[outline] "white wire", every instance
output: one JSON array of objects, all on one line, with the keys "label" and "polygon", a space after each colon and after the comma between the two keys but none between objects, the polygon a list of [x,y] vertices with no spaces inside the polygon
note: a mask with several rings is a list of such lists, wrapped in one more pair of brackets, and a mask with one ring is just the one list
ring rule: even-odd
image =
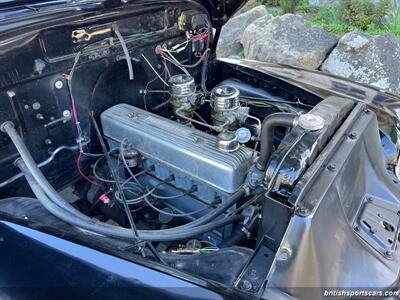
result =
[{"label": "white wire", "polygon": [[148,60],[144,55],[145,54],[140,55],[142,56],[153,71],[162,82],[167,86],[169,86],[169,85],[158,73],[151,64]]},{"label": "white wire", "polygon": [[171,59],[170,56],[163,55],[163,58],[177,67],[183,71],[186,75],[190,75],[190,74],[187,70],[187,69],[183,67],[176,62],[176,60]]}]

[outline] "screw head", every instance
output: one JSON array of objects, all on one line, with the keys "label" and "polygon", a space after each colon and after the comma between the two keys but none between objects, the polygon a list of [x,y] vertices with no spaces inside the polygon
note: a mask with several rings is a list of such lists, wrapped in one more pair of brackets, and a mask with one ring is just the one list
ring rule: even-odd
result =
[{"label": "screw head", "polygon": [[348,137],[353,140],[357,138],[357,133],[353,132],[351,133],[350,133]]},{"label": "screw head", "polygon": [[355,225],[357,226],[354,226],[354,230],[358,232],[359,230],[360,232],[360,230],[359,226]]},{"label": "screw head", "polygon": [[68,118],[71,116],[71,112],[68,110],[64,110],[63,113],[63,117]]},{"label": "screw head", "polygon": [[58,89],[59,89],[63,88],[63,84],[64,85],[62,81],[61,80],[57,80],[55,83],[55,87]]},{"label": "screw head", "polygon": [[38,102],[34,102],[32,105],[32,108],[35,110],[39,110],[41,106],[42,105]]},{"label": "screw head", "polygon": [[385,254],[386,257],[391,257],[393,253],[391,252],[393,251],[387,250],[386,250],[384,254]]},{"label": "screw head", "polygon": [[329,164],[327,167],[328,170],[333,172],[334,171],[336,170],[336,165],[334,164]]},{"label": "screw head", "polygon": [[297,212],[298,214],[303,216],[307,215],[309,211],[308,210],[306,207],[302,206],[301,207],[297,207]]}]

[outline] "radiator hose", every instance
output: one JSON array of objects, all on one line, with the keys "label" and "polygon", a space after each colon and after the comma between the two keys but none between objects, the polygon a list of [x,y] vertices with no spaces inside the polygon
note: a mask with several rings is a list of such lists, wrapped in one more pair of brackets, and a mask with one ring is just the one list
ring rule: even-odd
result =
[{"label": "radiator hose", "polygon": [[291,128],[296,126],[298,119],[298,115],[289,113],[274,113],[265,118],[263,122],[262,122],[260,138],[260,152],[259,157],[256,163],[256,168],[261,171],[265,171],[268,163],[273,152],[274,138],[274,129],[277,127],[282,127]]},{"label": "radiator hose", "polygon": [[[8,134],[15,146],[21,157],[16,161],[16,165],[20,168],[32,190],[42,205],[51,213],[67,223],[102,235],[131,240],[133,237],[131,229],[111,225],[89,217],[77,210],[69,203],[60,196],[47,180],[35,162],[19,134],[15,129],[14,125],[11,121],[7,121],[0,125],[0,130]],[[237,215],[216,219],[220,216],[230,207],[240,200],[241,200],[244,194],[244,190],[242,189],[230,197],[227,201],[209,213],[198,219],[187,224],[173,228],[161,230],[138,230],[138,234],[139,240],[146,241],[171,241],[184,239],[208,232],[220,227],[243,220],[242,216]]]}]

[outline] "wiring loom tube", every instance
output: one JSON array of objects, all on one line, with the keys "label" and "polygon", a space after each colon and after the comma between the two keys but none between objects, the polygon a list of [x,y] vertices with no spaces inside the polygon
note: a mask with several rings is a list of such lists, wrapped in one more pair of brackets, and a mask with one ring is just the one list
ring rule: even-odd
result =
[{"label": "wiring loom tube", "polygon": [[270,157],[273,152],[274,135],[274,131],[275,127],[282,127],[291,128],[296,126],[298,119],[298,115],[289,113],[274,113],[265,118],[263,122],[262,122],[260,138],[260,154],[258,159],[256,163],[256,167],[261,171],[265,171],[267,165],[269,161]]},{"label": "wiring loom tube", "polygon": [[[8,121],[1,124],[0,130],[8,134],[16,147],[21,157],[16,162],[16,164],[24,175],[34,193],[43,206],[51,213],[57,217],[68,223],[103,235],[131,240],[133,238],[131,229],[125,228],[104,223],[96,219],[91,218],[78,211],[60,196],[50,184],[37,166],[24,143],[16,130],[12,122]],[[214,220],[243,197],[244,193],[244,189],[241,189],[225,202],[208,214],[192,222],[175,228],[160,230],[138,230],[138,239],[145,241],[173,241],[192,237],[204,233],[208,232],[231,223],[239,222],[244,218],[238,215],[226,217],[215,221]]]},{"label": "wiring loom tube", "polygon": [[119,30],[117,25],[115,25],[114,24],[113,29],[119,40],[123,50],[128,67],[129,75],[129,80],[133,80],[134,78],[132,63],[130,55],[129,56],[129,51],[126,44],[124,39]]}]

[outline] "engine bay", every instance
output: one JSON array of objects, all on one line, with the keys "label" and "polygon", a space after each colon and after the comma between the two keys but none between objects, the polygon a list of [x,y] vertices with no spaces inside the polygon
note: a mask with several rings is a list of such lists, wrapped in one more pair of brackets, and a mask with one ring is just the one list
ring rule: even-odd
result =
[{"label": "engine bay", "polygon": [[[272,77],[219,62],[214,58],[215,31],[206,12],[186,2],[179,5],[143,7],[140,12],[121,12],[117,17],[105,14],[95,20],[55,26],[33,34],[20,48],[13,51],[11,59],[2,57],[4,71],[1,77],[1,128],[0,147],[2,172],[0,182],[3,198],[20,197],[36,203],[48,214],[45,218],[29,211],[22,212],[31,221],[92,240],[127,253],[256,295],[261,293],[291,217],[297,210],[296,201],[302,191],[297,184],[357,105],[351,100],[336,96],[321,97]],[[3,201],[3,213],[14,214],[20,202]],[[394,144],[385,140],[391,153],[398,153]],[[12,62],[24,60],[16,67]]]}]

